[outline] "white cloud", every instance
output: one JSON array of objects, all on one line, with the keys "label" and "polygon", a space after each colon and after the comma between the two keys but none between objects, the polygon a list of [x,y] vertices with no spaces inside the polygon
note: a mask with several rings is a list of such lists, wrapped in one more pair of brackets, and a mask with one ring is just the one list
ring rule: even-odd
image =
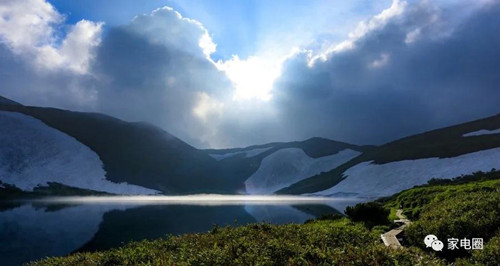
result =
[{"label": "white cloud", "polygon": [[[194,55],[202,55],[230,80],[234,88],[232,100],[251,100],[256,99],[264,101],[269,101],[272,97],[271,91],[275,80],[281,75],[281,64],[286,59],[275,55],[273,58],[262,56],[251,56],[246,59],[241,59],[236,55],[228,60],[220,60],[216,62],[210,56],[216,52],[217,44],[213,41],[209,32],[202,23],[196,20],[184,17],[181,14],[170,7],[163,7],[155,10],[150,15],[144,15],[136,16],[132,22],[130,27],[137,33],[147,38],[151,42],[163,45],[187,52]],[[205,112],[199,112],[196,114],[202,114]],[[199,111],[203,109],[195,109]]]},{"label": "white cloud", "polygon": [[102,25],[102,23],[96,23],[86,20],[82,20],[72,27],[59,47],[52,45],[46,45],[41,47],[37,47],[35,61],[38,65],[52,70],[57,69],[66,68],[78,73],[83,74],[87,72],[90,60],[93,58],[93,50],[100,42],[100,36]]},{"label": "white cloud", "polygon": [[416,41],[417,40],[421,33],[421,29],[419,28],[416,29],[411,31],[407,33],[405,40],[406,45],[407,44],[410,44]]},{"label": "white cloud", "polygon": [[153,43],[170,47],[196,55],[202,55],[207,58],[216,51],[216,45],[211,38],[206,28],[199,21],[184,17],[178,12],[170,7],[167,6],[157,9],[149,14],[140,15],[135,17],[129,26],[134,32],[146,38]]},{"label": "white cloud", "polygon": [[370,19],[366,21],[361,21],[357,26],[355,30],[349,34],[349,38],[354,39],[358,39],[364,36],[369,32],[382,27],[385,26],[388,21],[393,18],[402,14],[407,4],[406,1],[393,0],[392,5],[388,8],[384,10]]},{"label": "white cloud", "polygon": [[81,20],[76,25],[72,26],[61,46],[58,50],[59,56],[63,58],[63,62],[67,64],[71,69],[81,73],[85,72],[88,68],[89,62],[93,57],[92,49],[100,44],[100,40],[101,30],[103,23],[97,23],[85,20]]},{"label": "white cloud", "polygon": [[55,10],[52,5],[42,0],[4,0],[0,2],[0,33],[2,41],[8,45],[15,53],[22,53],[24,49],[46,45],[54,42],[54,34],[53,25],[61,23],[65,18]]},{"label": "white cloud", "polygon": [[209,34],[202,24],[194,20],[186,18],[171,8],[164,7],[147,14],[136,16],[129,24],[111,28],[103,38],[96,53],[95,64],[92,64],[92,72],[97,74],[92,86],[99,88],[97,110],[128,121],[145,121],[161,127],[171,133],[196,146],[211,146],[220,136],[218,126],[228,110],[225,105],[231,101],[232,87],[224,72],[217,69],[216,64],[209,56],[217,49]]},{"label": "white cloud", "polygon": [[330,46],[311,58],[308,64],[310,68],[314,65],[317,60],[325,61],[333,54],[352,49],[355,47],[355,42],[363,37],[368,33],[377,29],[384,27],[389,21],[395,17],[400,16],[404,11],[407,5],[407,1],[393,0],[391,6],[380,13],[367,20],[359,22],[355,29],[348,34],[348,39]]},{"label": "white cloud", "polygon": [[372,68],[379,68],[385,66],[389,62],[390,56],[388,53],[382,53],[380,56],[380,58],[373,61],[369,66]]},{"label": "white cloud", "polygon": [[198,102],[194,109],[193,108],[193,113],[204,122],[207,122],[209,116],[214,115],[221,115],[223,110],[224,104],[217,100],[211,97],[206,93],[205,92],[201,92],[197,94],[198,98]]},{"label": "white cloud", "polygon": [[40,70],[53,70],[66,68],[77,73],[83,74],[87,72],[89,62],[92,58],[92,49],[99,44],[102,24],[84,20],[79,21],[76,25],[71,26],[65,38],[61,40],[57,36],[58,28],[64,23],[65,17],[59,13],[55,9],[51,4],[43,0],[5,0],[0,3],[0,39],[12,52],[23,57],[32,63]]},{"label": "white cloud", "polygon": [[199,40],[199,45],[206,57],[210,59],[210,55],[216,51],[216,45],[208,33],[209,32],[205,30],[204,34],[203,34]]}]

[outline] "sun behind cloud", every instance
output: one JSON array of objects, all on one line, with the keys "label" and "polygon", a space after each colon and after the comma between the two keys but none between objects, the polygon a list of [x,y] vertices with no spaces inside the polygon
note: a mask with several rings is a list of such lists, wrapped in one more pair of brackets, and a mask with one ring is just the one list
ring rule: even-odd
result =
[{"label": "sun behind cloud", "polygon": [[271,60],[266,60],[256,56],[250,57],[245,60],[240,59],[238,56],[234,56],[229,61],[218,61],[216,64],[219,70],[223,70],[234,85],[235,89],[235,93],[233,99],[238,100],[259,99],[265,101],[269,101],[272,97],[272,93],[271,93],[274,81],[281,75],[281,62],[275,62]]}]

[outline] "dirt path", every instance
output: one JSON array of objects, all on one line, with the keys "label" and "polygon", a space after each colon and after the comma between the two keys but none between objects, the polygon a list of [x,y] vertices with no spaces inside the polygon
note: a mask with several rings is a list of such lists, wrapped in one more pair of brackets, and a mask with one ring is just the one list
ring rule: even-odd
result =
[{"label": "dirt path", "polygon": [[411,221],[406,218],[402,213],[402,209],[398,209],[396,213],[396,216],[400,219],[393,222],[399,222],[404,224],[399,227],[391,230],[381,235],[381,237],[385,245],[394,249],[401,248],[402,246],[398,240],[397,235],[401,233],[404,229],[406,227],[411,224]]}]

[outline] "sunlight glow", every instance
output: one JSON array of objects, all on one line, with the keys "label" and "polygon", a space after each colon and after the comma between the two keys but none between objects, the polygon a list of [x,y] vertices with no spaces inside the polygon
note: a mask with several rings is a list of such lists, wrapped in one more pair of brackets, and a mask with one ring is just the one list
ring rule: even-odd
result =
[{"label": "sunlight glow", "polygon": [[238,56],[233,56],[231,60],[223,61],[219,60],[216,64],[219,70],[224,71],[235,87],[234,100],[240,100],[259,99],[265,101],[269,101],[272,97],[271,93],[274,81],[281,75],[281,62],[273,62],[270,60],[265,60],[259,57],[250,57],[245,60],[240,59]]}]

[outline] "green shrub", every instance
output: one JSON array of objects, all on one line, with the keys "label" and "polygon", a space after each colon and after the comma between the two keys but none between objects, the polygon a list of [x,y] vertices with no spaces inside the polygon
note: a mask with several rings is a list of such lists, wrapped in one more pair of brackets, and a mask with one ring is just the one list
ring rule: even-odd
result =
[{"label": "green shrub", "polygon": [[342,219],[345,217],[339,214],[324,214],[317,218],[311,219],[309,219],[304,222],[305,224],[313,222],[320,220],[329,220],[333,221],[337,220]]},{"label": "green shrub", "polygon": [[497,266],[500,261],[500,230],[496,235],[496,236],[490,239],[484,246],[484,250],[477,250],[472,252],[472,257],[468,259],[461,259],[457,260],[456,265],[474,265]]},{"label": "green shrub", "polygon": [[353,207],[346,207],[345,213],[350,219],[356,222],[362,222],[370,228],[376,225],[385,225],[390,223],[388,217],[390,213],[390,210],[386,208],[381,204],[376,202],[370,202],[366,203],[360,203]]},{"label": "green shrub", "polygon": [[[448,238],[454,238],[461,239],[482,238],[486,241],[493,237],[500,226],[500,180],[471,182],[460,184],[429,186],[416,188],[400,193],[394,200],[404,205],[406,214],[414,220],[413,224],[405,230],[409,244],[425,249],[423,241],[424,237],[429,234],[435,235],[445,243]],[[472,252],[462,249],[452,251],[445,248],[439,255],[453,262],[457,258],[466,258],[471,256]],[[386,206],[394,205],[394,202],[388,202]]]},{"label": "green shrub", "polygon": [[483,250],[477,250],[473,252],[472,259],[471,261],[477,264],[484,265],[493,265],[491,266],[498,265],[500,262],[500,233],[497,233],[497,236],[494,237],[489,240],[486,245],[485,245]]}]

